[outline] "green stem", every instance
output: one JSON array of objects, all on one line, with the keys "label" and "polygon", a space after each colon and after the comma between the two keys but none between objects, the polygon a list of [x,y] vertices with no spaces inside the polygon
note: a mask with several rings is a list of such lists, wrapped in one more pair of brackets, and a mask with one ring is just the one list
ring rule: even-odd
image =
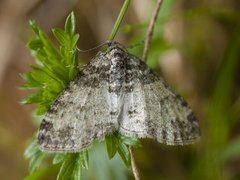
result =
[{"label": "green stem", "polygon": [[125,0],[123,5],[118,16],[116,21],[114,25],[111,33],[108,39],[109,41],[113,41],[113,40],[115,37],[121,23],[126,12],[131,0]]}]

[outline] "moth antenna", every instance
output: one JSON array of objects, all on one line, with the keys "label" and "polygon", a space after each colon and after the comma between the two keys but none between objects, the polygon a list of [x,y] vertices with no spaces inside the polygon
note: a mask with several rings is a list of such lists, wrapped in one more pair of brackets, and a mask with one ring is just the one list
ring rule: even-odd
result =
[{"label": "moth antenna", "polygon": [[143,40],[139,42],[138,43],[127,46],[126,48],[129,49],[135,48],[144,44],[145,41]]},{"label": "moth antenna", "polygon": [[109,46],[109,43],[113,43],[109,41],[105,41],[107,42],[102,43],[99,45],[95,47],[85,50],[83,50],[77,47],[77,50],[80,52],[84,52],[82,53],[88,52],[99,49],[100,48],[107,45]]},{"label": "moth antenna", "polygon": [[128,51],[128,49],[136,48],[137,47],[143,45],[145,41],[143,40],[140,42],[132,45],[126,46],[126,47],[122,45],[122,44],[116,41],[107,41],[98,45],[98,46],[85,50],[83,50],[77,47],[77,50],[80,52],[84,52],[82,53],[88,52],[99,49],[100,48],[104,46],[108,46],[110,48],[112,47],[113,49],[115,45],[116,46],[120,47],[126,51]]}]

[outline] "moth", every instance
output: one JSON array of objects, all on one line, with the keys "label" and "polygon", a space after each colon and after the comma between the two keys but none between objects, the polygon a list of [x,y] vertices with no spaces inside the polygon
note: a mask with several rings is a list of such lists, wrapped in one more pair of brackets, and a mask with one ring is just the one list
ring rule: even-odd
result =
[{"label": "moth", "polygon": [[112,43],[106,52],[100,52],[86,65],[83,68],[77,76],[57,98],[43,118],[38,133],[38,143],[41,150],[49,152],[78,152],[87,149],[96,140],[100,141],[104,139],[106,135],[117,132],[124,136],[142,138],[151,138],[168,145],[182,145],[191,144],[197,141],[200,136],[200,131],[199,124],[195,115],[184,99],[173,91],[165,82],[165,81],[154,72],[139,58],[131,54],[119,43]]}]

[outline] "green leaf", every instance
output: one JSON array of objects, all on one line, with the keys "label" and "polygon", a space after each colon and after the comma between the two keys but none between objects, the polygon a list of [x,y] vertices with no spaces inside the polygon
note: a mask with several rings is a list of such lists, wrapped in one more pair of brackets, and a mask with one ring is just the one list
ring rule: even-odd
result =
[{"label": "green leaf", "polygon": [[35,155],[31,157],[29,165],[29,169],[30,173],[34,172],[35,170],[39,168],[41,164],[45,157],[45,156],[44,152],[43,154],[40,150],[38,151],[34,154]]},{"label": "green leaf", "polygon": [[23,74],[22,77],[26,83],[20,87],[23,87],[21,88],[29,89],[38,88],[42,86],[42,84],[35,80],[32,76],[31,72],[27,72]]},{"label": "green leaf", "polygon": [[73,12],[71,12],[71,13],[67,18],[65,24],[65,32],[66,32],[72,36],[73,34],[74,36],[75,31],[75,27],[76,21],[75,16]]},{"label": "green leaf", "polygon": [[66,157],[66,154],[62,153],[57,153],[54,157],[53,162],[51,163],[56,164],[58,164],[63,162],[65,157]]},{"label": "green leaf", "polygon": [[122,159],[124,163],[127,167],[130,167],[131,165],[131,160],[130,153],[128,147],[128,146],[139,147],[140,145],[140,140],[134,137],[130,137],[122,136],[116,132],[114,133],[109,135],[105,137],[105,139],[108,155],[109,159],[113,158],[115,155],[117,151],[118,153]]},{"label": "green leaf", "polygon": [[73,78],[76,77],[76,76],[79,71],[79,69],[75,66],[70,66],[69,69],[69,79],[71,80],[75,79]]},{"label": "green leaf", "polygon": [[60,171],[57,177],[57,180],[80,180],[81,178],[81,154],[79,153],[73,153],[71,154],[67,154],[62,165],[60,169]]},{"label": "green leaf", "polygon": [[39,49],[43,48],[43,44],[41,40],[39,39],[34,39],[30,41],[29,42],[27,45],[27,47],[35,51],[37,51]]},{"label": "green leaf", "polygon": [[89,162],[88,151],[84,151],[80,153],[82,167],[88,169],[89,167]]},{"label": "green leaf", "polygon": [[47,74],[42,68],[38,68],[38,67],[32,65],[31,67],[33,70],[31,73],[31,77],[37,82],[42,85],[44,85],[44,83],[48,81],[48,80],[52,78],[52,77]]},{"label": "green leaf", "polygon": [[37,26],[35,21],[29,21],[29,23],[32,29],[35,33],[37,35],[39,35],[39,29],[41,29]]},{"label": "green leaf", "polygon": [[48,108],[48,106],[40,104],[36,110],[36,112],[35,110],[36,115],[42,115],[47,112]]},{"label": "green leaf", "polygon": [[109,134],[111,135],[107,135],[105,138],[106,145],[109,159],[112,159],[115,155],[118,149],[118,140],[116,138],[115,134]]},{"label": "green leaf", "polygon": [[52,30],[54,35],[61,45],[69,44],[70,42],[70,37],[66,32],[61,29],[54,29]]},{"label": "green leaf", "polygon": [[123,136],[121,135],[120,137],[122,142],[127,145],[135,147],[140,147],[141,145],[141,143],[139,139],[135,137],[129,137]]},{"label": "green leaf", "polygon": [[37,143],[37,141],[38,140],[34,139],[32,141],[26,149],[24,153],[25,158],[30,159],[29,168],[30,173],[32,173],[37,169],[38,169],[45,157],[45,153],[43,153],[43,152],[39,150]]},{"label": "green leaf", "polygon": [[28,176],[23,179],[25,180],[40,180],[41,178],[42,172],[40,171],[36,171],[32,173]]},{"label": "green leaf", "polygon": [[125,165],[129,168],[131,165],[131,160],[130,153],[128,149],[127,145],[123,144],[124,143],[119,143],[119,145],[118,152],[122,159]]},{"label": "green leaf", "polygon": [[38,150],[37,143],[36,139],[33,139],[29,144],[25,150],[24,153],[24,157],[28,159],[29,158],[35,154]]},{"label": "green leaf", "polygon": [[[39,31],[39,37],[43,43],[44,45],[43,50],[45,54],[47,61],[48,59],[47,63],[50,63],[56,65],[60,65],[58,61],[60,60],[60,57],[57,51],[54,47],[50,41],[48,37],[43,31]],[[52,61],[49,61],[50,60]]]},{"label": "green leaf", "polygon": [[79,39],[80,35],[79,34],[75,34],[72,38],[72,42],[71,47],[74,48],[75,48]]},{"label": "green leaf", "polygon": [[34,93],[28,96],[21,100],[22,105],[23,104],[27,104],[38,103],[42,101],[42,92],[40,91],[41,92]]}]

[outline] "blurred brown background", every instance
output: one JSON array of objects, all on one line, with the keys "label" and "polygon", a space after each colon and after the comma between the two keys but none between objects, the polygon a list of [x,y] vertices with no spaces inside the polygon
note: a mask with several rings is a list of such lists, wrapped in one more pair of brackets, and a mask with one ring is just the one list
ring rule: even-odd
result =
[{"label": "blurred brown background", "polygon": [[[152,141],[144,140],[142,148],[136,150],[136,160],[141,172],[142,179],[172,179],[176,180],[193,179],[240,179],[240,142],[239,138],[240,122],[240,103],[239,92],[240,88],[239,65],[239,55],[240,47],[239,43],[240,1],[232,0],[195,1],[191,0],[165,0],[161,15],[166,20],[158,22],[150,54],[149,65],[157,70],[160,70],[167,81],[179,91],[190,103],[200,120],[203,136],[201,141],[196,145],[188,147],[167,147]],[[42,29],[52,37],[51,28],[56,27],[63,27],[66,16],[73,10],[77,20],[77,30],[80,34],[79,48],[88,49],[106,41],[122,4],[124,0],[67,0],[1,0],[0,5],[0,175],[0,179],[9,180],[23,179],[28,173],[28,163],[23,157],[23,152],[28,139],[32,137],[37,128],[32,119],[32,111],[35,106],[22,106],[18,102],[30,92],[18,90],[18,86],[22,84],[21,73],[31,70],[28,65],[34,63],[31,53],[26,47],[26,43],[32,35],[28,23],[29,19],[35,20]],[[142,42],[149,18],[155,5],[155,1],[143,0],[132,0],[121,29],[116,38],[122,43],[131,44]],[[80,54],[81,63],[86,63],[94,56],[95,52]],[[170,48],[162,48],[162,44],[168,44]],[[140,51],[135,51],[137,55],[141,56]],[[132,179],[131,174],[127,177]]]}]

